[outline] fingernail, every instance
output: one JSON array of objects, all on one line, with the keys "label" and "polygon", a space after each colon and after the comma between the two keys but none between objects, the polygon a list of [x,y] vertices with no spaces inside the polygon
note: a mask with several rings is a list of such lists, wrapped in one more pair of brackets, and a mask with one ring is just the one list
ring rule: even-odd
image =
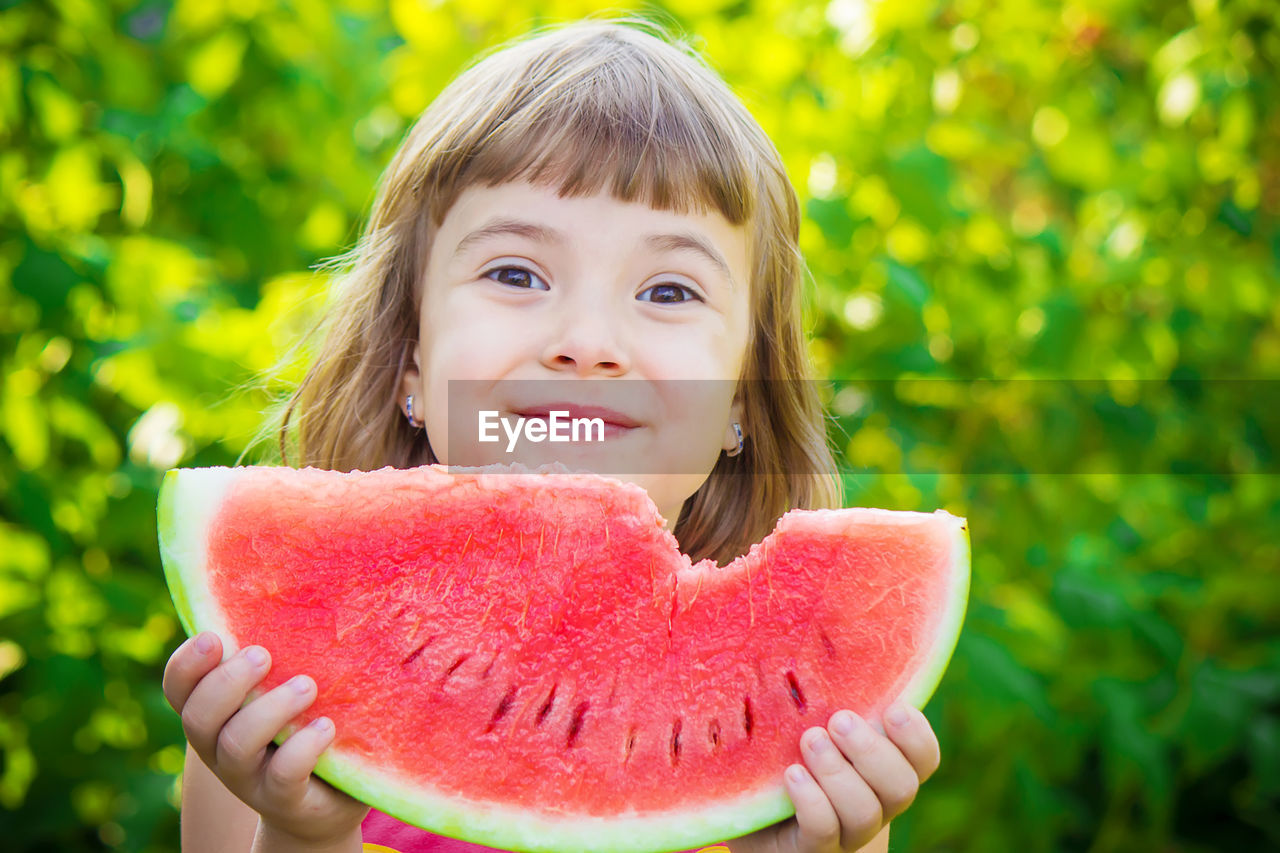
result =
[{"label": "fingernail", "polygon": [[852,712],[845,710],[841,710],[834,715],[831,722],[831,729],[842,736],[849,736],[854,732],[855,722]]},{"label": "fingernail", "polygon": [[245,654],[250,663],[258,667],[266,665],[268,661],[268,656],[266,652],[263,648],[256,646],[252,646],[246,650]]},{"label": "fingernail", "polygon": [[794,783],[800,784],[806,782],[806,772],[798,765],[793,765],[788,768],[787,773],[788,778]]},{"label": "fingernail", "polygon": [[895,704],[889,708],[885,716],[886,721],[895,726],[901,726],[907,723],[909,716],[907,709],[902,704]]},{"label": "fingernail", "polygon": [[324,733],[333,729],[333,723],[328,717],[320,717],[310,723],[309,726],[319,732]]},{"label": "fingernail", "polygon": [[292,689],[299,694],[305,694],[311,691],[312,683],[310,678],[304,675],[298,675],[291,679],[289,683]]},{"label": "fingernail", "polygon": [[817,753],[825,753],[833,749],[833,745],[825,731],[820,731],[812,736],[809,741],[810,748]]},{"label": "fingernail", "polygon": [[203,655],[210,653],[214,646],[213,638],[208,633],[201,633],[196,637],[195,644],[196,651],[200,654]]},{"label": "fingernail", "polygon": [[850,747],[860,751],[867,749],[873,741],[874,733],[872,726],[852,712],[845,711],[836,715],[837,719],[833,721],[833,728],[839,729],[843,725],[848,725],[848,730],[840,731],[841,736],[847,740]]}]

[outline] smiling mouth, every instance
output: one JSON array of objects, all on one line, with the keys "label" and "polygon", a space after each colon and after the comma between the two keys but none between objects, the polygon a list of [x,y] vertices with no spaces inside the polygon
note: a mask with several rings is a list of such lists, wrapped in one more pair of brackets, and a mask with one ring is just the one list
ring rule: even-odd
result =
[{"label": "smiling mouth", "polygon": [[564,412],[560,420],[600,419],[604,424],[607,435],[611,427],[619,434],[641,426],[635,420],[621,413],[606,408],[591,406],[576,406],[569,404],[554,403],[514,411],[519,416],[534,420],[549,420],[550,412]]},{"label": "smiling mouth", "polygon": [[[591,408],[554,405],[513,412],[528,422],[543,422],[549,434],[556,430],[574,445],[587,445],[619,438],[635,432],[641,426],[626,416],[613,412],[606,414],[597,410],[594,414]],[[555,426],[551,423],[550,412],[567,413],[557,415]],[[593,422],[597,417],[603,426]]]}]

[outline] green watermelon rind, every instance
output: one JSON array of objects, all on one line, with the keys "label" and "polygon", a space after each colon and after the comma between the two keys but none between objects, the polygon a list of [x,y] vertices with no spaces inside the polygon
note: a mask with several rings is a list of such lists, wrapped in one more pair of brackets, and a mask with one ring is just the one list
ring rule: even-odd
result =
[{"label": "green watermelon rind", "polygon": [[[777,784],[710,807],[702,806],[683,815],[665,811],[660,816],[622,815],[599,818],[568,813],[561,819],[488,803],[467,803],[458,797],[407,786],[398,777],[339,750],[328,749],[317,760],[314,773],[346,793],[408,823],[489,846],[539,853],[567,853],[572,850],[626,853],[681,848],[740,836],[791,817],[796,812],[779,775]],[[163,568],[180,621],[189,636],[207,630],[218,633],[224,644],[224,660],[237,651],[226,616],[207,589],[207,549],[204,535],[220,509],[226,492],[243,468],[169,470],[164,477],[158,501],[158,530]],[[966,521],[952,516],[957,522],[954,535],[949,605],[937,629],[928,659],[897,698],[920,709],[935,691],[954,652],[965,614],[970,578],[970,548]],[[275,740],[281,744],[295,731],[290,725]]]}]

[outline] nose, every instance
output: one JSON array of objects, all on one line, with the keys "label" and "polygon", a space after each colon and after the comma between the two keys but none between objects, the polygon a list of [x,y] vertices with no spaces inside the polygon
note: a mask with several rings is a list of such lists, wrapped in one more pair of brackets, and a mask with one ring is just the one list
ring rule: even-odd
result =
[{"label": "nose", "polygon": [[581,376],[597,375],[616,376],[624,374],[631,369],[630,359],[619,337],[616,319],[611,314],[610,309],[597,294],[594,299],[570,300],[557,309],[558,318],[551,337],[542,355],[543,363],[554,370],[575,372]]}]

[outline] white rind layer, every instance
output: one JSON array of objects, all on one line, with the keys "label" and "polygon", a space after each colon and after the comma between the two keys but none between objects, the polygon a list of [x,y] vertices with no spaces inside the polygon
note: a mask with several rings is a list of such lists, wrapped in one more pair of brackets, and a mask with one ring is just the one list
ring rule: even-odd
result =
[{"label": "white rind layer", "polygon": [[208,590],[207,575],[207,532],[240,468],[203,468],[199,469],[174,469],[166,473],[160,491],[158,503],[159,548],[167,583],[174,599],[179,618],[190,637],[204,630],[217,632],[223,643],[223,660],[227,659],[239,649],[230,631],[228,619]]},{"label": "white rind layer", "polygon": [[417,788],[410,797],[395,779],[353,756],[330,750],[320,757],[316,773],[363,802],[376,802],[379,809],[406,822],[429,827],[434,831],[488,846],[531,853],[652,853],[664,850],[679,850],[741,836],[794,815],[794,808],[782,784],[709,807],[700,806],[687,812],[669,811],[654,815],[614,816],[606,818],[566,814],[561,819],[488,803],[467,803],[461,799]]},{"label": "white rind layer", "polygon": [[[346,793],[408,823],[481,844],[530,853],[647,853],[662,850],[675,850],[739,836],[793,816],[795,810],[782,783],[716,805],[654,815],[620,815],[604,818],[569,814],[559,817],[473,801],[416,786],[409,788],[391,774],[337,747],[320,755],[315,773]],[[239,649],[224,612],[207,592],[207,533],[227,493],[244,468],[207,468],[169,471],[161,487],[158,511],[160,549],[166,578],[183,625],[189,636],[207,630],[220,634],[226,659]],[[853,511],[875,517],[879,521],[905,524],[941,514],[954,521],[949,606],[930,647],[930,664],[916,674],[899,698],[918,708],[933,693],[954,651],[966,607],[970,573],[967,522],[941,510],[925,513],[862,508]],[[293,731],[289,728],[276,739],[281,744]],[[816,514],[850,511],[824,510]]]}]

